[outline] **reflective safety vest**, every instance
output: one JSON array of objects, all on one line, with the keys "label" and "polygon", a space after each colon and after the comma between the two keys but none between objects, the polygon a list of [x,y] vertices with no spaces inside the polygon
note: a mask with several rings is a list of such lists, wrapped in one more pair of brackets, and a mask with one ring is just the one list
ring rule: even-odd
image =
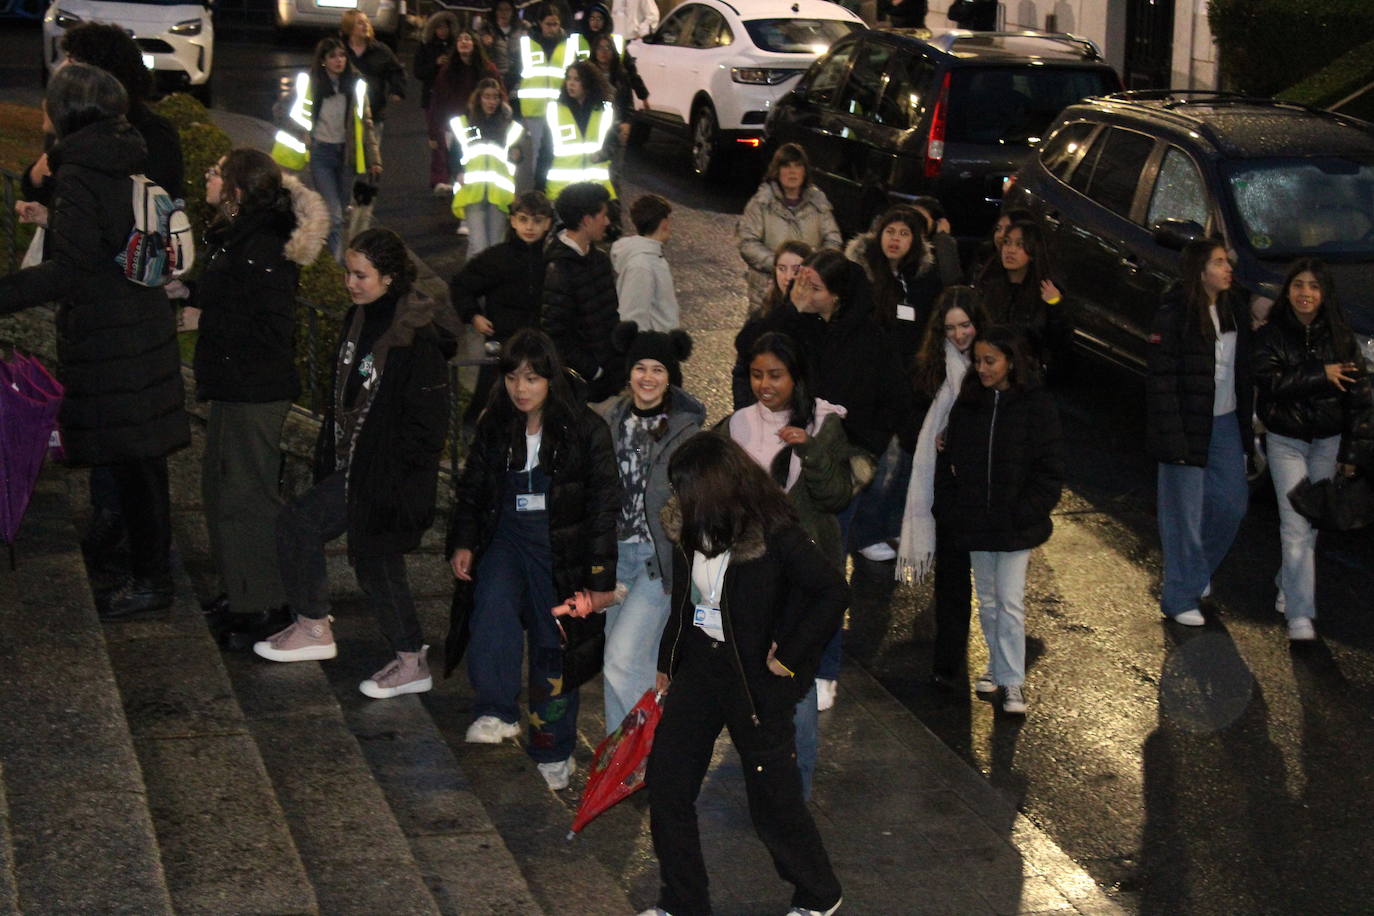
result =
[{"label": "reflective safety vest", "polygon": [[[276,131],[271,156],[282,167],[294,170],[304,169],[309,159],[309,147],[314,115],[309,72],[302,71],[297,75],[294,96],[284,125]],[[352,140],[354,144],[354,160],[357,173],[364,173],[367,167],[364,145],[363,119],[367,104],[367,87],[365,81],[358,79],[354,85],[355,103],[353,110]]]},{"label": "reflective safety vest", "polygon": [[512,121],[508,124],[503,142],[495,137],[484,136],[480,127],[468,125],[466,117],[458,116],[451,120],[450,127],[461,149],[462,182],[455,180],[451,209],[456,218],[463,218],[467,206],[487,201],[507,213],[514,198],[516,166],[511,162],[511,151],[524,132],[520,123]]},{"label": "reflective safety vest", "polygon": [[554,49],[553,54],[546,56],[542,47],[527,34],[520,38],[521,81],[516,94],[522,115],[528,118],[542,116],[547,104],[559,98],[567,70],[575,61],[590,58],[590,49],[580,33],[572,33]]},{"label": "reflective safety vest", "polygon": [[589,181],[603,184],[613,200],[617,195],[610,179],[609,160],[594,161],[602,149],[614,122],[614,109],[612,103],[605,102],[590,114],[585,135],[580,131],[571,111],[564,105],[552,101],[547,107],[546,115],[553,151],[552,162],[546,176],[546,194],[551,201],[569,184]]}]

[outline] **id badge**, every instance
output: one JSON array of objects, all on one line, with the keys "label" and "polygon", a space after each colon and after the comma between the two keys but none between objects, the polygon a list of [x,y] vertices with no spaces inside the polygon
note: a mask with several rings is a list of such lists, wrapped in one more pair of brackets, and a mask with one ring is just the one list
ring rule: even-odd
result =
[{"label": "id badge", "polygon": [[546,510],[546,495],[542,493],[516,493],[515,498],[515,508],[517,512],[541,512]]},{"label": "id badge", "polygon": [[698,604],[695,608],[693,621],[694,625],[705,630],[719,632],[723,631],[723,623],[720,609]]},{"label": "id badge", "polygon": [[898,320],[907,321],[916,321],[916,311],[914,307],[908,304],[899,304],[896,308],[896,316]]}]

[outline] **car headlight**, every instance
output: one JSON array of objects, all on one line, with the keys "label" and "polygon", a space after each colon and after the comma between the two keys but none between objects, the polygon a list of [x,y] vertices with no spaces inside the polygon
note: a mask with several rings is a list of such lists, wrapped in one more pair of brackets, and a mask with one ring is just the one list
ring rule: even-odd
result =
[{"label": "car headlight", "polygon": [[731,68],[731,77],[734,82],[747,84],[764,85],[776,85],[801,72],[794,69],[755,68]]},{"label": "car headlight", "polygon": [[168,30],[173,34],[188,36],[200,35],[203,27],[203,21],[199,18],[178,22]]},{"label": "car headlight", "polygon": [[53,16],[53,21],[56,26],[65,30],[73,27],[81,23],[82,19],[77,15],[60,8],[58,8]]}]

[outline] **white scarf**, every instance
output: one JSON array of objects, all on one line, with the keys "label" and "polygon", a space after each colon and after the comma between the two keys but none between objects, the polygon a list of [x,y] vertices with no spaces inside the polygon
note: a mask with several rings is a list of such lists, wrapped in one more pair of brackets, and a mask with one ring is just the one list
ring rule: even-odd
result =
[{"label": "white scarf", "polygon": [[936,539],[936,527],[933,515],[934,481],[937,456],[936,440],[945,428],[969,365],[968,358],[947,339],[944,344],[945,364],[945,378],[925,416],[919,435],[912,465],[912,472],[907,491],[895,574],[897,581],[909,584],[923,580],[933,567]]}]

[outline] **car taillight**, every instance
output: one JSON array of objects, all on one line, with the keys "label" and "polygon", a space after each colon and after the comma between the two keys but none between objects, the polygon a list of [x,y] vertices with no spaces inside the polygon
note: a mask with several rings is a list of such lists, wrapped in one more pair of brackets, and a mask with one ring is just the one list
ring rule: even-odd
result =
[{"label": "car taillight", "polygon": [[924,171],[925,178],[934,178],[939,176],[944,155],[948,101],[951,74],[947,72],[944,76],[932,117],[928,140]]}]

